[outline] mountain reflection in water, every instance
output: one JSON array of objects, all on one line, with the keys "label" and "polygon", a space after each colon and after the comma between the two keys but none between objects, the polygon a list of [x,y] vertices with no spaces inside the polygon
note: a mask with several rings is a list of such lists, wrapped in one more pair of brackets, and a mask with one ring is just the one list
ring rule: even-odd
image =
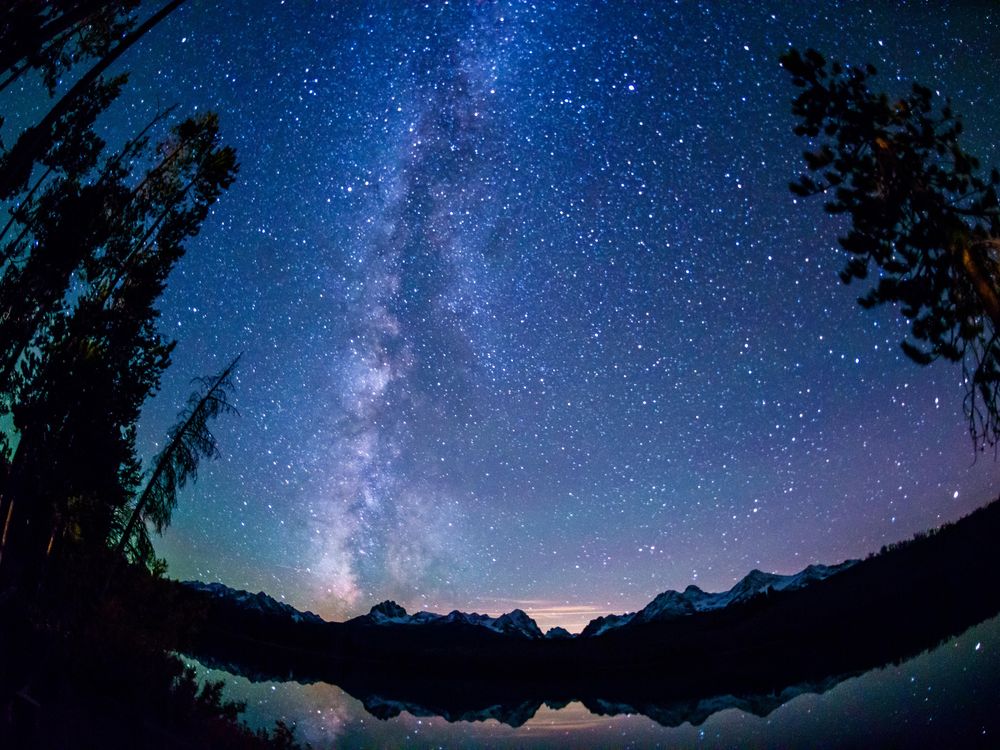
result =
[{"label": "mountain reflection in water", "polygon": [[470,694],[452,705],[437,695],[425,701],[389,686],[378,692],[369,688],[347,691],[327,683],[259,682],[196,664],[203,678],[227,680],[227,697],[247,702],[246,720],[254,727],[267,727],[280,718],[297,725],[299,737],[317,748],[446,746],[451,747],[644,747],[817,746],[996,747],[1000,733],[1000,718],[996,709],[1000,686],[1000,617],[995,617],[928,651],[899,664],[874,669],[859,676],[840,676],[763,695],[739,696],[728,695],[660,704],[636,699],[565,696],[489,702]]}]

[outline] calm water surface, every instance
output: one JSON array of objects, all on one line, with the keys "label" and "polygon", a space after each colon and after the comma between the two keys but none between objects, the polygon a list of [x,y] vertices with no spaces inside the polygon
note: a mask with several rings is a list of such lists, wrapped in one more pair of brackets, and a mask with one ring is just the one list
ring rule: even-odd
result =
[{"label": "calm water surface", "polygon": [[[227,697],[248,703],[244,718],[252,727],[271,727],[277,718],[296,725],[298,737],[318,748],[473,747],[521,748],[726,747],[1000,747],[1000,616],[976,626],[935,649],[896,666],[892,665],[841,681],[821,694],[809,693],[796,696],[761,717],[733,707],[693,718],[675,727],[663,726],[643,714],[600,716],[575,702],[559,708],[543,705],[524,724],[516,728],[495,720],[449,722],[439,717],[415,716],[407,711],[386,721],[369,714],[360,702],[333,684],[257,683],[191,662],[205,679],[225,679]],[[722,698],[719,706],[732,702]]]}]

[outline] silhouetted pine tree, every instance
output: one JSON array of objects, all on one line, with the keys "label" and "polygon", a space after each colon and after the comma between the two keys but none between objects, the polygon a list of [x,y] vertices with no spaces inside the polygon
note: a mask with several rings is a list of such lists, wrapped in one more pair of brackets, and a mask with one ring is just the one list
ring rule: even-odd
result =
[{"label": "silhouetted pine tree", "polygon": [[[4,436],[0,450],[0,571],[3,585],[39,581],[46,561],[65,543],[100,551],[121,536],[135,507],[142,474],[135,448],[135,427],[143,401],[156,392],[174,344],[157,334],[155,303],[190,237],[196,235],[214,202],[233,181],[237,168],[234,150],[220,143],[217,116],[211,113],[180,122],[155,149],[149,149],[150,135],[171,111],[161,112],[114,156],[101,160],[105,143],[93,130],[94,121],[118,96],[126,76],[105,81],[101,75],[133,43],[184,1],[170,0],[133,30],[135,2],[62,1],[49,6],[27,1],[0,11],[0,40],[30,28],[37,32],[34,52],[23,46],[0,50],[0,62],[11,69],[36,62],[60,45],[72,44],[75,52],[52,63],[63,71],[87,55],[100,58],[54,105],[37,125],[25,129],[0,159],[0,195],[10,201],[9,218],[0,232],[0,414],[9,413],[15,433]],[[159,528],[170,519],[155,502],[145,511]],[[152,165],[135,177],[138,164]],[[57,30],[56,20],[72,32]],[[71,43],[62,33],[77,35]]]},{"label": "silhouetted pine tree", "polygon": [[209,114],[179,124],[159,150],[163,158],[130,193],[126,225],[119,221],[100,255],[91,258],[90,285],[72,310],[57,314],[22,359],[17,396],[11,413],[19,438],[6,482],[7,518],[15,521],[3,550],[6,563],[22,569],[27,580],[37,579],[42,563],[64,536],[96,549],[105,545],[138,484],[139,462],[135,452],[135,426],[143,401],[156,391],[174,343],[163,341],[155,329],[156,312],[153,305],[163,289],[169,272],[184,253],[184,241],[197,233],[212,204],[236,176],[235,151],[219,144],[217,116]]},{"label": "silhouetted pine tree", "polygon": [[182,4],[185,0],[169,0],[165,5],[107,49],[100,59],[75,82],[66,93],[60,97],[38,123],[23,130],[9,149],[0,158],[0,199],[10,199],[27,189],[34,166],[42,161],[57,141],[61,130],[66,128],[67,119],[79,106],[80,101],[92,97],[91,88],[104,85],[101,77],[111,65],[146,33]]},{"label": "silhouetted pine tree", "polygon": [[825,195],[827,212],[850,217],[848,233],[838,240],[850,257],[840,276],[845,283],[866,278],[871,262],[878,266],[879,281],[858,301],[865,307],[895,302],[911,324],[911,337],[901,342],[904,353],[921,365],[940,358],[963,363],[968,388],[965,404],[971,434],[977,447],[1000,441],[1000,242],[1000,207],[996,196],[1000,173],[978,176],[979,162],[957,143],[963,126],[948,102],[936,108],[932,91],[917,84],[897,101],[869,89],[874,67],[850,68],[826,60],[812,49],[803,54],[793,49],[780,60],[802,92],[793,102],[793,113],[799,120],[794,133],[812,139],[813,148],[804,154],[808,171],[790,186],[799,196]]},{"label": "silhouetted pine tree", "polygon": [[59,77],[85,58],[100,58],[109,50],[114,41],[125,35],[135,24],[134,12],[141,0],[49,0],[45,3],[34,0],[10,0],[5,9],[0,10],[0,92],[31,69],[40,71],[50,92],[54,91]]},{"label": "silhouetted pine tree", "polygon": [[146,564],[152,561],[152,548],[149,540],[147,523],[159,534],[168,526],[177,503],[177,495],[187,482],[196,480],[199,463],[204,458],[214,459],[218,456],[217,442],[208,425],[210,420],[221,414],[236,412],[230,401],[233,387],[232,377],[242,355],[235,358],[222,372],[215,376],[195,379],[201,388],[190,395],[187,406],[178,416],[178,422],[169,433],[167,445],[156,457],[144,489],[136,496],[120,534],[116,550],[116,558]]},{"label": "silhouetted pine tree", "polygon": [[[46,171],[47,183],[39,194],[26,197],[14,211],[8,226],[12,229],[16,218],[20,220],[19,232],[2,246],[3,274],[0,284],[0,390],[6,390],[15,364],[47,316],[56,310],[67,290],[73,273],[82,269],[85,262],[102,250],[114,233],[116,223],[126,219],[117,213],[122,207],[122,194],[128,192],[120,169],[113,171],[92,182],[82,181],[96,166],[98,155],[105,145],[101,139],[93,136],[57,142],[58,153],[66,158],[51,161]],[[119,82],[101,98],[85,100],[85,127],[72,129],[74,134],[90,133],[93,119],[118,94]]]},{"label": "silhouetted pine tree", "polygon": [[100,547],[110,534],[115,510],[124,506],[137,483],[138,467],[134,444],[134,426],[144,399],[158,388],[160,375],[169,362],[171,346],[156,333],[153,303],[162,289],[163,264],[150,262],[136,268],[119,290],[115,304],[104,305],[96,294],[87,295],[71,316],[53,326],[52,339],[41,348],[22,398],[13,408],[13,418],[20,437],[11,465],[8,489],[15,503],[14,528],[8,551],[34,579],[43,558],[49,556],[64,535],[91,547]]}]

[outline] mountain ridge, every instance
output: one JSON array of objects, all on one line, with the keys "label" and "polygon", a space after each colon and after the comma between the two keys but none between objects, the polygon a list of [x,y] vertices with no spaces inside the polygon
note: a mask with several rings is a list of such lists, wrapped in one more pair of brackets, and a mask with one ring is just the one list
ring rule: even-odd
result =
[{"label": "mountain ridge", "polygon": [[787,575],[767,573],[754,568],[728,591],[713,593],[706,592],[692,583],[681,592],[670,590],[661,593],[642,609],[634,613],[612,614],[595,618],[580,633],[580,637],[595,637],[614,629],[650,622],[664,622],[702,612],[714,611],[745,602],[757,596],[767,595],[771,592],[798,590],[850,568],[859,562],[853,558],[832,566],[812,564],[795,574]]},{"label": "mountain ridge", "polygon": [[205,583],[200,581],[189,580],[180,582],[181,585],[215,599],[223,599],[246,611],[253,612],[266,616],[285,616],[295,623],[305,622],[317,624],[326,622],[322,617],[310,611],[302,611],[288,604],[279,601],[262,591],[255,594],[245,590],[232,588],[220,582]]},{"label": "mountain ridge", "polygon": [[[769,574],[752,571],[744,587],[751,590],[765,583],[765,592],[725,607],[660,621],[632,622],[628,627],[612,628],[599,637],[528,638],[508,636],[459,621],[416,627],[400,624],[362,626],[339,622],[292,622],[290,618],[243,611],[225,598],[210,598],[174,581],[165,582],[177,608],[189,608],[195,621],[183,653],[202,654],[268,679],[327,682],[350,687],[351,695],[377,695],[384,702],[453,704],[464,711],[543,698],[600,699],[625,707],[744,693],[766,695],[789,686],[884,665],[916,654],[1000,612],[1000,588],[996,587],[995,549],[1000,533],[1000,500],[954,522],[890,545],[841,571],[796,590],[777,590]],[[672,597],[712,597],[692,585]],[[823,568],[806,568],[803,577],[812,578]],[[400,610],[383,606],[383,612],[400,616]]]},{"label": "mountain ridge", "polygon": [[[835,565],[812,564],[795,574],[783,575],[753,569],[730,589],[724,592],[708,593],[691,583],[681,592],[670,590],[662,592],[641,609],[632,613],[606,615],[591,620],[581,633],[573,634],[558,626],[544,633],[527,613],[519,608],[497,616],[454,610],[446,614],[423,611],[410,614],[394,600],[385,600],[371,607],[369,613],[346,620],[342,625],[351,628],[436,627],[467,627],[486,630],[502,636],[531,640],[543,640],[598,637],[610,631],[655,622],[667,622],[699,613],[721,610],[775,592],[799,590],[856,565],[857,560],[847,560]],[[254,593],[229,587],[219,582],[182,581],[181,585],[217,600],[223,600],[237,609],[267,617],[286,618],[293,623],[331,624],[311,611],[303,612],[262,592]]]},{"label": "mountain ridge", "polygon": [[497,617],[476,613],[467,613],[455,610],[447,614],[440,614],[423,611],[409,615],[403,607],[391,600],[387,600],[373,606],[368,614],[359,616],[347,621],[345,625],[364,626],[406,626],[459,624],[483,628],[504,635],[533,639],[540,639],[546,637],[538,627],[534,620],[521,609],[516,609]]}]

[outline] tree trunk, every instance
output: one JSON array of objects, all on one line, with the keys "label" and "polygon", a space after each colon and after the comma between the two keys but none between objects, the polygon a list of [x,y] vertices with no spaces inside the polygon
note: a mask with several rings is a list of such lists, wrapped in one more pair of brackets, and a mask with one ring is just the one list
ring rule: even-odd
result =
[{"label": "tree trunk", "polygon": [[991,320],[994,333],[1000,334],[1000,299],[990,274],[983,266],[982,260],[975,255],[973,247],[966,241],[959,251],[962,267],[973,286],[986,314]]},{"label": "tree trunk", "polygon": [[61,14],[37,29],[37,33],[31,37],[20,37],[12,41],[11,45],[0,53],[0,70],[9,70],[22,60],[30,62],[31,58],[40,53],[43,47],[63,33],[76,27],[82,27],[92,18],[100,6],[109,4],[107,0],[99,2],[90,2],[83,0],[74,8]]},{"label": "tree trunk", "polygon": [[0,198],[9,198],[24,188],[30,177],[32,167],[46,151],[51,140],[53,127],[59,119],[71,111],[74,105],[108,68],[128,49],[146,33],[182,4],[186,0],[170,0],[163,7],[125,37],[96,64],[76,82],[73,86],[52,108],[38,124],[25,130],[10,149],[0,165]]},{"label": "tree trunk", "polygon": [[2,505],[7,511],[3,514],[4,518],[2,529],[0,533],[0,566],[2,566],[4,554],[7,544],[10,531],[14,507],[13,499],[5,492]]}]

